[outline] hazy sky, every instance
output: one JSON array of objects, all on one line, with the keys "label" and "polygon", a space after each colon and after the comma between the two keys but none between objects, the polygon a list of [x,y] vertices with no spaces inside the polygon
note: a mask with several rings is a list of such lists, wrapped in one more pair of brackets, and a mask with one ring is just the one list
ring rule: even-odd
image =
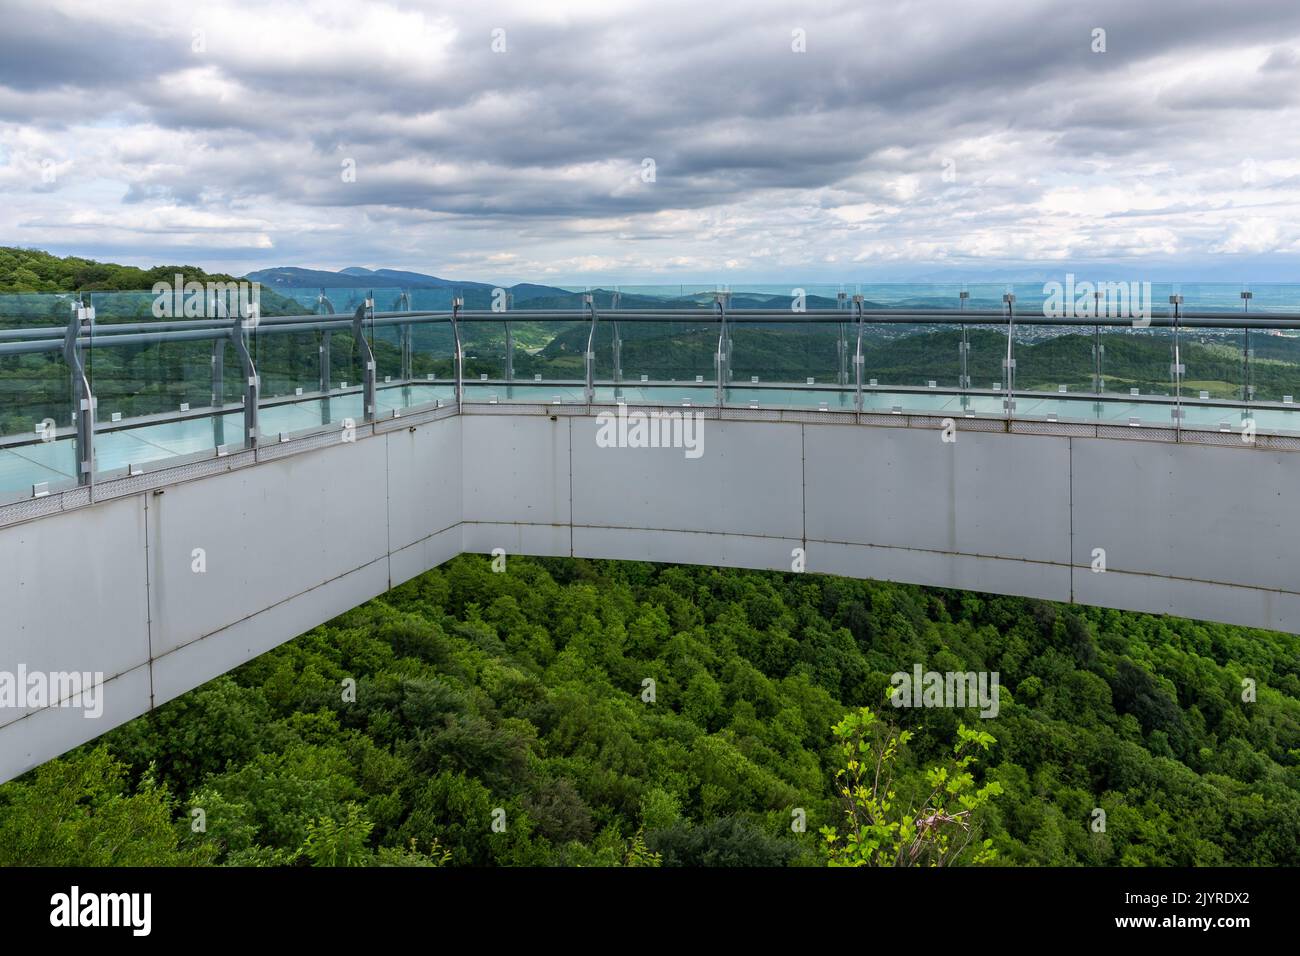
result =
[{"label": "hazy sky", "polygon": [[951,0],[805,3],[744,0],[561,3],[241,2],[187,5],[159,0],[0,0],[0,242],[138,264],[179,262],[238,272],[272,265],[396,267],[487,281],[840,281],[1056,274],[1066,269],[1121,278],[1300,279],[1300,0]]}]

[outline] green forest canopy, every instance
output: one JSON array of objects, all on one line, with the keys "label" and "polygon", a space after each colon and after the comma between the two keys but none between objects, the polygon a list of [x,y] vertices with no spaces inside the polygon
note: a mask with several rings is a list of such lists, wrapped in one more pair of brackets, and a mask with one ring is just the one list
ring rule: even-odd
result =
[{"label": "green forest canopy", "polygon": [[[945,762],[963,724],[989,739],[968,771],[986,799],[977,811],[977,842],[1009,865],[1297,865],[1300,861],[1300,638],[1271,632],[1030,600],[810,575],[580,560],[512,558],[500,575],[480,556],[462,556],[250,662],[0,789],[0,864],[120,863],[484,865],[818,865],[827,862],[821,828],[842,821],[835,774],[844,767],[836,725],[865,706],[912,736],[896,760],[894,787],[903,806],[925,799],[927,769]],[[917,664],[936,671],[997,670],[1003,689],[998,717],[982,720],[973,709],[893,709],[884,701],[891,674]],[[1242,699],[1245,679],[1257,684],[1255,700]],[[804,833],[791,829],[798,810],[807,818]]]}]

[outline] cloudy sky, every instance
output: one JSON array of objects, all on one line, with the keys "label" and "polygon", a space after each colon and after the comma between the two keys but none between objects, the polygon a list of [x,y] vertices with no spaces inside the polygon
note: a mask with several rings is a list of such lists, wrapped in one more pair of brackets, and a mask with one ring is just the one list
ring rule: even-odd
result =
[{"label": "cloudy sky", "polygon": [[161,0],[0,0],[0,242],[137,264],[186,263],[238,272],[275,265],[396,267],[483,281],[615,282],[875,281],[1048,275],[1070,268],[1100,277],[1300,281],[1300,3],[1295,0],[849,0],[845,2],[534,0],[516,3],[327,1],[194,3]]}]

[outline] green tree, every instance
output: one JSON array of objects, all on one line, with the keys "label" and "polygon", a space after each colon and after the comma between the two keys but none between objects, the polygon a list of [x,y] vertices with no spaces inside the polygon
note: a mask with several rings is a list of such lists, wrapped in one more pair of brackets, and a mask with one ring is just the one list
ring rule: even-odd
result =
[{"label": "green tree", "polygon": [[209,862],[214,854],[208,847],[181,848],[172,818],[172,799],[165,786],[158,785],[148,773],[132,793],[125,782],[126,767],[101,745],[40,766],[30,777],[0,786],[0,866],[183,866]]},{"label": "green tree", "polygon": [[[941,866],[959,863],[976,834],[974,815],[1002,790],[996,780],[977,788],[971,769],[975,750],[987,751],[996,740],[988,733],[970,730],[960,723],[952,761],[925,772],[929,792],[917,807],[901,808],[894,785],[900,753],[913,734],[884,725],[868,707],[847,714],[833,729],[845,765],[834,774],[846,816],[842,833],[829,825],[821,829],[832,866]],[[989,862],[996,856],[990,839],[974,847],[969,861],[977,864]]]}]

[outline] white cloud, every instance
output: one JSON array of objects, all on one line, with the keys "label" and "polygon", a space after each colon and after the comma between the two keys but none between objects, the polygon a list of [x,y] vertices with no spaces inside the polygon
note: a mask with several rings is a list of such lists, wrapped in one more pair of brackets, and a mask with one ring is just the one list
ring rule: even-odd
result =
[{"label": "white cloud", "polygon": [[[907,270],[1136,260],[1209,269],[1224,258],[1297,257],[1300,214],[1300,10],[1292,0],[1265,0],[1240,8],[1213,2],[1100,0],[1083,12],[1070,0],[1013,3],[974,19],[965,0],[905,8],[880,0],[800,11],[809,52],[790,53],[791,10],[779,0],[701,5],[688,0],[462,4],[364,0],[226,0],[182,8],[157,0],[54,0],[8,16],[0,47],[0,227],[9,240],[129,261],[200,260],[214,269],[364,261],[431,272],[450,264],[484,279],[722,277],[856,279],[864,269],[905,279]],[[1094,21],[1108,24],[1108,53],[1091,55],[1087,43]],[[491,30],[505,29],[507,53],[491,52]],[[655,159],[654,182],[640,178],[644,157]],[[355,161],[356,182],[341,177],[343,159]]]}]

